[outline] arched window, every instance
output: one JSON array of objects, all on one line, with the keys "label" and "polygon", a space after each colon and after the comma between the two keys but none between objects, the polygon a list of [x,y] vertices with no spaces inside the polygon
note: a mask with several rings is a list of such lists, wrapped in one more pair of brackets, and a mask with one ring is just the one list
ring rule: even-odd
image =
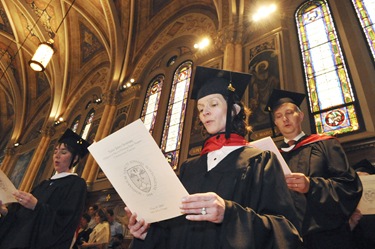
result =
[{"label": "arched window", "polygon": [[153,130],[156,118],[162,87],[164,81],[164,77],[163,75],[159,75],[153,79],[148,87],[146,97],[144,103],[142,112],[141,117],[141,119],[151,134]]},{"label": "arched window", "polygon": [[374,59],[375,59],[375,23],[374,25],[375,17],[375,1],[373,0],[352,0],[353,4],[358,16],[360,22],[368,43]]},{"label": "arched window", "polygon": [[305,3],[298,9],[295,16],[299,37],[309,101],[311,111],[313,115],[316,131],[319,134],[343,134],[359,130],[358,111],[355,106],[357,104],[353,92],[345,61],[336,32],[334,23],[326,0],[313,0]]},{"label": "arched window", "polygon": [[180,65],[177,69],[174,74],[173,82],[169,100],[167,113],[164,127],[162,139],[162,143],[161,147],[165,155],[173,169],[177,169],[183,128],[185,116],[186,106],[191,79],[192,67],[192,61],[187,61]]},{"label": "arched window", "polygon": [[77,132],[77,131],[79,123],[81,116],[82,115],[78,115],[74,120],[72,123],[71,128],[71,130],[75,132],[76,134]]},{"label": "arched window", "polygon": [[83,131],[81,137],[86,140],[90,129],[91,127],[92,122],[95,114],[95,110],[93,109],[91,109],[87,115],[86,118]]}]

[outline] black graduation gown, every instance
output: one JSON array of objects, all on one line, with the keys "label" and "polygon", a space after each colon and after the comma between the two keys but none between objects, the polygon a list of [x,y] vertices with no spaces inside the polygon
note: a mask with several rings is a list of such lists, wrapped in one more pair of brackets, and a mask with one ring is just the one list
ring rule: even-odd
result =
[{"label": "black graduation gown", "polygon": [[375,215],[364,215],[360,220],[356,227],[354,228],[353,233],[355,241],[355,245],[356,245],[355,249],[374,249],[375,247]]},{"label": "black graduation gown", "polygon": [[84,207],[86,196],[86,184],[83,179],[75,175],[70,175],[65,177],[53,180],[46,180],[40,183],[31,193],[39,200],[34,210],[27,209],[17,203],[14,210],[10,209],[7,215],[3,219],[0,226],[0,249],[20,248],[41,249],[47,248],[62,249],[68,249],[71,245],[74,233],[79,223]]},{"label": "black graduation gown", "polygon": [[83,244],[83,242],[88,242],[90,234],[93,230],[92,228],[88,228],[85,230],[80,231],[77,235],[76,241],[73,247],[73,249],[79,249],[79,246]]},{"label": "black graduation gown", "polygon": [[[359,178],[355,172],[350,168],[345,154],[339,142],[335,139],[330,139],[313,142],[288,152],[281,152],[292,172],[299,172],[304,174],[310,178],[310,187],[308,193],[304,194],[293,194],[298,212],[300,217],[303,221],[302,233],[306,248],[312,248],[323,249],[327,248],[331,249],[335,248],[342,249],[353,249],[348,221],[352,213],[355,209],[362,195],[362,186]],[[305,139],[309,136],[304,136],[297,144]]]},{"label": "black graduation gown", "polygon": [[299,235],[296,229],[286,217],[292,221],[296,221],[295,211],[290,193],[287,188],[282,170],[274,154],[268,151],[264,153],[258,149],[247,147],[242,147],[232,152],[226,157],[213,169],[207,172],[207,154],[199,158],[183,164],[180,173],[181,181],[189,193],[215,192],[225,200],[225,210],[224,219],[221,224],[206,222],[189,221],[183,216],[157,223],[152,224],[144,241],[137,239],[133,239],[132,248],[183,249],[227,249],[231,248],[236,249],[246,248],[251,249],[291,248],[296,249],[301,243]]}]

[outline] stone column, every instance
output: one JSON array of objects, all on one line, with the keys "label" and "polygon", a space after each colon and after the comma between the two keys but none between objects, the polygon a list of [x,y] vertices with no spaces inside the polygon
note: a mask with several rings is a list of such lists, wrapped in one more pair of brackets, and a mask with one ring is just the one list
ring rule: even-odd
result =
[{"label": "stone column", "polygon": [[[115,114],[116,108],[116,103],[118,99],[117,92],[109,92],[105,94],[104,104],[105,102],[105,107],[100,122],[98,129],[95,136],[95,141],[99,141],[103,138],[109,135],[111,125],[112,125]],[[98,170],[98,165],[94,159],[91,154],[89,154],[82,174],[82,178],[84,178],[89,188],[93,185],[94,181],[95,181]]]},{"label": "stone column", "polygon": [[51,140],[51,136],[53,136],[54,132],[55,132],[54,127],[50,127],[43,131],[42,132],[42,137],[40,142],[38,146],[35,151],[35,153],[26,171],[22,181],[19,188],[21,190],[29,192],[31,189],[34,181],[47,150]]},{"label": "stone column", "polygon": [[5,155],[3,161],[2,161],[0,169],[7,175],[9,174],[10,168],[11,158],[12,160],[14,153],[15,155],[15,149],[13,148],[6,148],[5,153]]},{"label": "stone column", "polygon": [[216,41],[221,47],[224,52],[223,63],[223,69],[226,70],[233,71],[242,72],[243,68],[243,47],[242,42],[243,36],[243,25],[237,24],[230,24],[218,32],[218,37],[216,37]]},{"label": "stone column", "polygon": [[234,49],[234,56],[235,58],[233,66],[233,71],[242,72],[243,68],[243,47],[242,43],[236,43]]},{"label": "stone column", "polygon": [[226,70],[232,71],[233,70],[236,58],[235,57],[235,47],[233,43],[231,42],[227,42],[225,45],[223,61],[223,69]]}]

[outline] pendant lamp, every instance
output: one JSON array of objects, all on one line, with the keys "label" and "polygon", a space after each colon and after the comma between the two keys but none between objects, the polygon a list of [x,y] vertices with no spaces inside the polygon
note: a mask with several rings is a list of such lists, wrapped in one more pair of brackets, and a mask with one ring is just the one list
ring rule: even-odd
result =
[{"label": "pendant lamp", "polygon": [[53,43],[54,42],[51,38],[49,41],[40,43],[35,53],[32,58],[29,62],[30,67],[35,71],[41,72],[45,70],[47,65],[51,59],[55,51],[54,52]]},{"label": "pendant lamp", "polygon": [[76,0],[73,0],[57,28],[55,32],[51,32],[50,37],[51,38],[49,41],[40,43],[35,53],[32,58],[29,62],[30,67],[35,71],[41,72],[45,70],[47,65],[51,59],[55,51],[54,50],[53,45],[54,41],[53,39],[55,35],[58,31]]}]

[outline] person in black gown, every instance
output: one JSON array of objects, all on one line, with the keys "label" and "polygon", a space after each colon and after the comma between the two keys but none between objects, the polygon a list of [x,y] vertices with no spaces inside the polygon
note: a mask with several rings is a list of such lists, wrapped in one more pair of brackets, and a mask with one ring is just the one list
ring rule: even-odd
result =
[{"label": "person in black gown", "polygon": [[267,106],[273,115],[273,121],[284,137],[284,141],[281,147],[282,155],[293,173],[286,176],[287,185],[294,194],[295,204],[302,223],[302,234],[305,247],[309,249],[354,249],[348,222],[349,218],[355,209],[362,195],[362,185],[358,176],[349,166],[345,153],[337,139],[331,136],[314,134],[306,135],[302,130],[303,113],[299,107],[305,96],[304,94],[275,89],[272,93]]},{"label": "person in black gown", "polygon": [[182,199],[181,206],[182,216],[156,223],[148,224],[141,217],[137,217],[136,210],[125,209],[129,218],[129,229],[134,238],[130,247],[136,249],[140,248],[175,249],[184,248],[199,249],[230,249],[255,248],[259,249],[284,248],[299,248],[301,242],[299,234],[292,222],[297,222],[292,198],[285,182],[283,171],[275,155],[268,151],[262,151],[253,147],[247,143],[244,137],[248,131],[246,122],[247,118],[245,108],[240,100],[250,80],[251,75],[201,67],[197,67],[194,79],[194,85],[191,98],[197,100],[197,106],[200,120],[210,136],[205,142],[201,155],[197,158],[184,163],[181,167],[178,177],[190,194]]},{"label": "person in black gown", "polygon": [[71,172],[72,167],[88,152],[87,148],[89,144],[74,132],[68,129],[58,141],[54,151],[53,159],[54,167],[56,174],[49,179],[43,181],[33,189],[31,193],[18,190],[14,195],[18,203],[11,204],[7,208],[0,200],[1,212],[3,216],[0,220],[0,249],[26,248],[31,249],[42,249],[46,248],[61,249],[67,249],[71,246],[75,230],[77,227],[84,209],[86,194],[86,184],[84,180]]},{"label": "person in black gown", "polygon": [[[353,249],[375,249],[375,215],[371,214],[363,215],[358,207],[355,212],[354,212],[349,220],[350,225],[355,243],[355,247]],[[359,176],[374,175],[375,173],[375,166],[371,164],[370,160],[364,159],[351,166],[356,172]],[[373,190],[369,189],[369,194],[370,196]],[[364,189],[363,195],[365,195],[366,190]]]},{"label": "person in black gown", "polygon": [[91,220],[91,216],[87,213],[84,213],[81,218],[80,223],[80,227],[78,231],[76,240],[74,246],[73,244],[73,249],[79,249],[79,246],[88,241],[89,240],[89,236],[93,229],[87,226]]}]

